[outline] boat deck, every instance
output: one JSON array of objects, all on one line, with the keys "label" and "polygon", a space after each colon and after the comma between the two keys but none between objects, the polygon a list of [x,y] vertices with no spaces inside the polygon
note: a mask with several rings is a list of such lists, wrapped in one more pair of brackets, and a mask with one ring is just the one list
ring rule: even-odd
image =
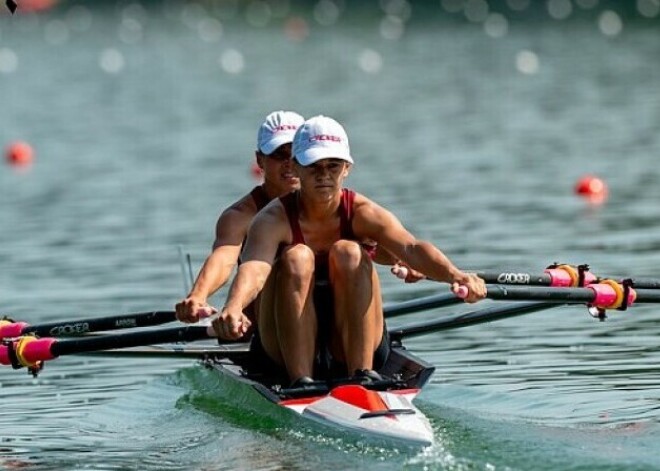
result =
[{"label": "boat deck", "polygon": [[[219,370],[241,381],[250,383],[264,394],[268,396],[274,395],[270,399],[274,401],[317,394],[326,394],[335,387],[348,384],[356,384],[355,380],[347,378],[339,378],[321,382],[312,387],[298,388],[289,388],[285,386],[287,380],[264,370],[255,364],[248,351],[243,355],[232,354],[231,359],[223,358],[221,352],[217,355],[208,355],[204,361],[205,366]],[[420,389],[426,384],[436,368],[409,352],[399,344],[393,344],[387,362],[379,372],[384,377],[384,381],[376,381],[366,385],[368,389],[383,391],[387,390]]]}]

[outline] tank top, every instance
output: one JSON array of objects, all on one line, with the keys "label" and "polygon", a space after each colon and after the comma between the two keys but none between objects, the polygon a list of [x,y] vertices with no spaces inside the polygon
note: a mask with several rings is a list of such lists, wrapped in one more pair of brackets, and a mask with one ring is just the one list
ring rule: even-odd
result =
[{"label": "tank top", "polygon": [[[352,221],[354,215],[353,206],[356,193],[352,190],[343,187],[339,209],[340,221],[340,235],[339,239],[359,241],[353,232]],[[292,233],[292,245],[301,244],[306,244],[299,222],[298,191],[295,191],[279,198],[285,209]],[[317,264],[317,268],[327,268],[327,252],[320,252],[315,254]],[[376,245],[365,244],[361,242],[362,246],[373,260],[376,250]]]}]

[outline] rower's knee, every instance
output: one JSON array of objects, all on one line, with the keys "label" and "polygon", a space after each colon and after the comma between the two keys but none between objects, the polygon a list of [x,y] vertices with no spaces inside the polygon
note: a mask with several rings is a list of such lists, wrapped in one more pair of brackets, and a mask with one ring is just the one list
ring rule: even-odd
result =
[{"label": "rower's knee", "polygon": [[359,243],[347,240],[341,240],[334,243],[329,252],[329,260],[331,276],[335,279],[343,274],[354,274],[362,271],[366,274],[371,265],[370,260]]},{"label": "rower's knee", "polygon": [[314,275],[315,257],[313,252],[308,246],[301,244],[286,248],[280,256],[279,267],[279,276],[281,280],[298,280],[300,281],[309,279]]}]

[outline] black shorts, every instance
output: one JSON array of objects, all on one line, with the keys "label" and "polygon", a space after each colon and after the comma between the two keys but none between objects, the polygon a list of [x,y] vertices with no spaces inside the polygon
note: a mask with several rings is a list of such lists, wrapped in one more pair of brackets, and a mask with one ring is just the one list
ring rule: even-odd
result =
[{"label": "black shorts", "polygon": [[[267,373],[274,383],[288,382],[288,375],[284,366],[280,365],[271,358],[265,351],[262,344],[258,330],[256,328],[250,343],[250,349],[251,363],[255,373]],[[346,364],[332,358],[326,348],[325,357],[320,351],[315,360],[314,367],[314,377],[318,379],[325,379],[346,377],[348,375]],[[389,356],[391,349],[391,343],[389,334],[384,324],[382,339],[374,353],[373,367],[376,371],[380,370],[385,364]]]}]

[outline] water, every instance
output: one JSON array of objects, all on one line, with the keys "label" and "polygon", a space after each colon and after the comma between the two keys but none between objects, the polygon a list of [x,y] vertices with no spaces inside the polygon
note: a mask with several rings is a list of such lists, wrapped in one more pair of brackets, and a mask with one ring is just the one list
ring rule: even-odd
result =
[{"label": "water", "polygon": [[[484,24],[441,12],[438,2],[412,7],[410,21],[385,20],[377,4],[356,9],[335,23],[331,4],[300,11],[284,2],[272,3],[270,21],[259,4],[152,3],[146,4],[67,4],[35,16],[0,17],[0,143],[24,138],[36,148],[36,163],[25,172],[5,166],[0,173],[0,311],[33,322],[169,308],[184,294],[177,246],[189,251],[197,269],[211,245],[217,212],[255,184],[250,174],[257,125],[268,112],[280,108],[335,117],[346,125],[357,162],[348,184],[390,208],[418,237],[434,241],[462,268],[540,270],[551,262],[588,263],[598,273],[658,277],[660,229],[658,152],[660,148],[660,34],[657,21],[627,14],[619,35],[602,15],[611,5],[587,9],[578,1],[569,20],[551,20],[542,12],[528,17],[499,6],[510,20],[506,36],[493,38]],[[438,367],[418,403],[434,424],[438,445],[418,453],[330,438],[297,422],[246,411],[205,372],[188,361],[68,357],[51,362],[37,379],[7,368],[0,370],[0,459],[6,469],[352,469],[658,469],[660,381],[660,313],[649,305],[612,313],[604,324],[590,318],[583,307],[564,307],[503,321],[409,339],[408,347]],[[604,206],[591,207],[571,194],[576,179],[587,173],[599,174],[610,186],[610,198]],[[427,282],[405,286],[382,271],[385,301],[402,300],[447,289]],[[393,327],[443,314],[449,309],[392,320]],[[397,17],[407,18],[405,3],[386,3]],[[652,12],[654,2],[637,2]],[[224,290],[214,299],[221,306]]]}]

